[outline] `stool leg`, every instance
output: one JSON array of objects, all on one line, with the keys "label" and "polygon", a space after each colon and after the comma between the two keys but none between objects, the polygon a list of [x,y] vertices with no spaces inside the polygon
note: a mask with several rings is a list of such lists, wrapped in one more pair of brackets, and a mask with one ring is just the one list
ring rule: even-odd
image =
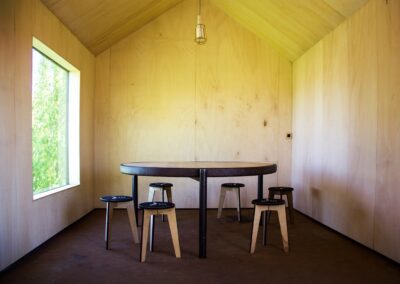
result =
[{"label": "stool leg", "polygon": [[107,201],[106,206],[106,217],[105,232],[105,236],[106,248],[108,251],[109,247],[109,243],[111,240],[111,224],[113,213],[113,208],[116,206],[112,203]]},{"label": "stool leg", "polygon": [[153,252],[154,250],[154,232],[155,220],[154,215],[150,215],[150,235],[149,248],[150,252]]},{"label": "stool leg", "polygon": [[[163,187],[161,191],[162,198],[162,202],[165,202],[165,190]],[[162,222],[164,222],[165,221],[164,214],[161,215]]]},{"label": "stool leg", "polygon": [[237,190],[237,202],[238,200],[237,206],[238,222],[241,222],[241,207],[240,192],[240,187],[238,187]]},{"label": "stool leg", "polygon": [[132,233],[133,239],[136,244],[139,243],[138,232],[135,213],[134,207],[132,202],[128,202],[130,203],[127,206],[127,211],[131,229]]},{"label": "stool leg", "polygon": [[[168,202],[172,202],[172,196],[171,187],[165,187],[167,188],[163,188],[162,193],[162,199],[163,203],[165,201],[164,198],[164,192],[165,192],[167,196],[167,200]],[[166,221],[165,220],[165,216],[163,214],[162,216],[162,222]]]},{"label": "stool leg", "polygon": [[273,199],[274,197],[274,192],[270,191],[269,190],[268,199]]},{"label": "stool leg", "polygon": [[292,224],[294,223],[293,208],[293,197],[292,192],[288,192],[287,196],[288,206],[290,222]]},{"label": "stool leg", "polygon": [[167,197],[167,201],[172,203],[172,192],[171,187],[169,187],[165,188],[165,189]]},{"label": "stool leg", "polygon": [[[266,211],[264,211],[262,215],[263,219],[262,218],[263,230],[263,245],[266,246],[267,244],[267,227],[270,215],[270,211],[268,210]],[[267,219],[268,217],[268,221]]]},{"label": "stool leg", "polygon": [[154,195],[155,191],[154,188],[150,187],[149,186],[148,198],[148,202],[152,202],[154,199]]},{"label": "stool leg", "polygon": [[258,231],[261,215],[261,207],[256,205],[254,209],[254,215],[253,222],[251,239],[250,248],[250,253],[254,253],[255,249],[256,242],[257,238]]},{"label": "stool leg", "polygon": [[283,206],[278,206],[277,210],[280,226],[282,238],[283,246],[284,251],[287,252],[289,251],[288,236],[287,226],[286,213],[286,209],[285,205],[281,205]]},{"label": "stool leg", "polygon": [[167,212],[169,227],[170,227],[171,235],[175,252],[176,258],[181,258],[181,255],[179,242],[179,238],[177,224],[175,207],[174,209],[168,212]]},{"label": "stool leg", "polygon": [[109,217],[110,208],[110,204],[108,201],[106,204],[106,212],[105,229],[105,235],[106,249],[108,250],[109,233],[109,222],[110,218]]},{"label": "stool leg", "polygon": [[218,209],[217,218],[220,219],[221,217],[223,206],[226,194],[226,189],[225,187],[221,187],[220,194],[219,205]]},{"label": "stool leg", "polygon": [[140,257],[140,262],[144,262],[146,257],[147,245],[148,236],[149,230],[149,222],[150,214],[147,210],[143,210],[142,227],[142,233]]}]

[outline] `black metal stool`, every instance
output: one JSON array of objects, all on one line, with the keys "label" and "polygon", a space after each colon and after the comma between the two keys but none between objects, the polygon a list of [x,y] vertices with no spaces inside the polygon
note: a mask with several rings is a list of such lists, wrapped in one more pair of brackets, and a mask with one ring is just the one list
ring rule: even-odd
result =
[{"label": "black metal stool", "polygon": [[287,199],[289,214],[290,223],[294,224],[293,207],[293,197],[292,193],[294,189],[291,187],[269,187],[268,189],[269,193],[268,197],[270,198],[268,199],[273,199],[275,195],[280,195],[280,199],[282,199],[282,195],[286,195]]},{"label": "black metal stool", "polygon": [[175,203],[165,202],[144,202],[139,205],[139,209],[143,209],[142,234],[140,258],[140,262],[144,262],[146,257],[146,249],[149,232],[149,223],[150,225],[150,251],[153,251],[154,229],[154,220],[151,224],[150,219],[155,217],[153,215],[167,215],[173,243],[175,254],[177,258],[181,257],[177,224],[175,207]]},{"label": "black metal stool", "polygon": [[223,183],[221,186],[220,196],[217,217],[218,219],[221,218],[222,211],[224,202],[225,201],[226,191],[236,191],[237,195],[237,208],[238,220],[240,223],[241,219],[241,209],[240,192],[240,188],[245,186],[244,184],[240,183]]},{"label": "black metal stool", "polygon": [[120,203],[128,202],[127,209],[129,220],[133,238],[135,243],[139,243],[138,232],[137,228],[135,212],[133,202],[133,198],[129,196],[113,195],[108,196],[104,196],[100,197],[100,200],[106,203],[106,214],[105,235],[106,249],[109,249],[109,243],[111,239],[111,223],[113,212],[113,208],[116,207]]},{"label": "black metal stool", "polygon": [[250,247],[250,253],[254,253],[261,216],[261,213],[263,213],[263,242],[266,246],[267,225],[266,218],[266,212],[271,211],[277,211],[280,225],[281,234],[282,236],[283,248],[285,252],[289,252],[288,234],[287,227],[286,214],[285,201],[278,199],[256,199],[251,202],[254,204],[254,216],[252,229],[252,233]]}]

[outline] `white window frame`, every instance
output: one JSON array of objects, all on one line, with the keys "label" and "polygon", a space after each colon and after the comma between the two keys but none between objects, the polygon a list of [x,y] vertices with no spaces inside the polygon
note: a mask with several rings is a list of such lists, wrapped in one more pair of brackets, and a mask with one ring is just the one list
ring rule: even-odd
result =
[{"label": "white window frame", "polygon": [[68,125],[68,168],[69,172],[67,185],[55,188],[41,193],[35,194],[33,192],[33,200],[36,200],[64,190],[72,188],[80,185],[80,109],[80,71],[74,66],[64,59],[38,39],[33,36],[32,47],[36,49],[61,66],[68,71],[69,80],[68,81]]}]

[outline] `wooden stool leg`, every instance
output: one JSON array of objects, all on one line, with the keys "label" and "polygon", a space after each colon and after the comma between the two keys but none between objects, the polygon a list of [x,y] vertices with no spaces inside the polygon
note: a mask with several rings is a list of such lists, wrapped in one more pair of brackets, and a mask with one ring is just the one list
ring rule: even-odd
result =
[{"label": "wooden stool leg", "polygon": [[153,187],[149,187],[148,198],[148,202],[152,202],[154,200],[154,196],[155,190]]},{"label": "wooden stool leg", "polygon": [[132,201],[131,203],[130,201],[129,204],[127,206],[127,211],[131,229],[132,233],[133,239],[136,244],[139,243],[138,232],[136,220],[135,212]]},{"label": "wooden stool leg", "polygon": [[220,194],[219,204],[217,218],[220,219],[221,217],[223,207],[225,199],[226,193],[226,189],[225,187],[221,187]]},{"label": "wooden stool leg", "polygon": [[171,233],[172,240],[176,258],[181,258],[181,253],[180,251],[179,238],[177,225],[176,212],[174,207],[173,210],[171,210],[165,214],[168,216],[168,221]]},{"label": "wooden stool leg", "polygon": [[294,223],[293,208],[293,197],[292,192],[288,192],[287,196],[288,206],[290,222],[292,224]]},{"label": "wooden stool leg", "polygon": [[167,197],[167,201],[172,203],[173,202],[172,199],[172,192],[171,187],[168,187],[165,189]]},{"label": "wooden stool leg", "polygon": [[[166,188],[162,190],[162,199],[163,203],[165,201],[164,198],[164,192],[166,193],[167,197],[167,201],[172,203],[172,196],[171,187],[166,187]],[[166,221],[165,220],[165,215],[162,215],[162,222]]]},{"label": "wooden stool leg", "polygon": [[256,242],[257,238],[258,231],[261,215],[261,207],[256,205],[254,209],[254,213],[253,224],[251,240],[250,247],[250,253],[254,253],[255,249]]},{"label": "wooden stool leg", "polygon": [[140,262],[144,262],[145,261],[147,248],[147,244],[149,229],[150,214],[147,210],[143,210],[142,227],[141,247],[140,258]]},{"label": "wooden stool leg", "polygon": [[286,213],[286,209],[285,205],[282,205],[277,207],[278,216],[279,220],[282,238],[283,246],[284,251],[287,252],[289,251],[288,234],[287,227]]},{"label": "wooden stool leg", "polygon": [[241,222],[241,207],[240,192],[240,187],[237,187],[237,210],[238,218],[238,222]]}]

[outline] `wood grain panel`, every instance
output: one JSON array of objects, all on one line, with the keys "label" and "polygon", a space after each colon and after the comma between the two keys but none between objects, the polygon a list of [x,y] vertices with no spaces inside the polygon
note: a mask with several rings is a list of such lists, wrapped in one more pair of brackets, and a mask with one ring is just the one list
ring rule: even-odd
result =
[{"label": "wood grain panel", "polygon": [[397,153],[399,120],[397,114],[399,85],[398,81],[399,71],[399,5],[383,1],[374,0],[369,2],[362,8],[294,63],[294,134],[292,180],[297,192],[295,196],[295,206],[303,212],[363,244],[399,261],[399,230],[395,220],[399,214],[397,207],[399,196],[397,192],[398,177],[395,173],[399,171],[400,165]]},{"label": "wood grain panel", "polygon": [[351,17],[348,22],[349,70],[351,81],[349,85],[349,104],[348,145],[349,151],[347,191],[346,195],[349,200],[347,206],[348,216],[352,216],[351,222],[343,222],[343,230],[351,237],[370,247],[373,241],[373,210],[375,202],[376,156],[377,108],[377,54],[376,21],[370,21],[376,18],[376,2],[372,1]]},{"label": "wood grain panel", "polygon": [[[96,112],[107,116],[96,121],[96,140],[108,140],[96,146],[96,163],[107,163],[111,167],[100,166],[96,174],[101,182],[96,182],[97,194],[112,193],[130,193],[130,177],[119,174],[119,163],[129,161],[175,161],[206,160],[277,161],[281,141],[283,141],[281,156],[288,160],[282,163],[282,172],[286,172],[285,182],[290,182],[290,154],[291,142],[279,137],[280,129],[291,132],[291,64],[259,39],[240,26],[215,7],[204,1],[203,16],[210,40],[203,46],[196,45],[193,40],[193,24],[196,14],[197,1],[185,1],[169,11],[136,33],[125,39],[97,58],[98,69],[106,66],[109,59],[110,70],[97,73],[97,86],[105,90],[97,94]],[[191,180],[162,178],[174,184],[173,197],[178,207],[196,208],[198,204],[198,183]],[[250,206],[250,200],[256,196],[256,177],[233,178],[232,180],[245,182],[248,187],[242,195],[243,206]],[[231,179],[221,179],[209,179],[209,207],[217,207],[220,184]],[[146,200],[148,183],[161,179],[149,178],[139,178],[140,200]],[[276,185],[277,175],[265,177],[265,185]],[[227,198],[227,205],[232,207],[236,204],[234,198]],[[109,92],[105,85],[109,79]]]},{"label": "wood grain panel", "polygon": [[[320,42],[293,64],[293,133],[292,166],[292,185],[295,189],[294,198],[295,207],[313,217],[313,210],[319,210],[313,204],[313,200],[318,202],[318,192],[313,185],[313,177],[311,174],[318,170],[319,160],[315,158],[314,146],[318,146],[313,143],[317,135],[316,129],[321,118],[319,112],[320,105],[318,102],[318,96],[321,96],[323,67],[322,69],[323,51],[323,44]],[[314,187],[313,191],[309,190]]]},{"label": "wood grain panel", "polygon": [[300,1],[296,0],[271,0],[267,1],[253,0],[240,0],[236,1],[222,0],[212,0],[212,3],[220,8],[230,16],[275,48],[284,56],[290,60],[294,61],[336,27],[348,16],[365,4],[367,0],[344,1],[316,0],[304,0]]},{"label": "wood grain panel", "polygon": [[[350,123],[349,88],[350,83],[348,65],[349,67],[348,34],[348,23],[346,22],[341,25],[333,32],[325,37],[322,43],[323,47],[323,91],[324,97],[322,106],[323,112],[322,116],[323,124],[320,135],[322,137],[321,176],[319,187],[314,189],[314,194],[319,196],[315,203],[318,208],[318,218],[325,223],[329,223],[331,227],[337,230],[341,230],[345,223],[348,213],[343,207],[349,206],[353,199],[348,198],[347,187],[348,176],[352,169],[349,168],[350,158],[348,143],[349,137],[351,133],[347,127]],[[338,210],[338,204],[343,204],[340,210]]]},{"label": "wood grain panel", "polygon": [[13,225],[13,221],[10,217],[12,214],[12,209],[16,199],[15,188],[15,151],[16,153],[15,141],[15,111],[14,88],[14,69],[13,58],[15,58],[15,36],[14,32],[15,28],[14,22],[15,12],[15,0],[0,1],[0,95],[0,190],[0,221],[1,225],[0,236],[0,269],[5,267],[13,257],[12,250],[8,249],[13,239],[12,229]]},{"label": "wood grain panel", "polygon": [[278,136],[278,155],[277,159],[278,165],[278,169],[277,176],[278,184],[282,186],[291,184],[292,147],[292,138],[287,137],[287,134],[292,134],[292,65],[288,61],[281,57],[279,60],[279,85],[278,90],[279,94],[278,103],[279,131]]},{"label": "wood grain panel", "polygon": [[367,0],[350,0],[352,1],[346,0],[322,0],[325,2],[341,14],[346,17],[347,17],[351,16],[354,12],[358,10],[369,1]]},{"label": "wood grain panel", "polygon": [[[210,8],[204,11],[205,19],[215,19],[208,22],[208,38],[224,38],[219,41],[213,40],[209,41],[206,46],[197,46],[196,53],[198,60],[196,67],[196,149],[195,156],[196,160],[239,161],[278,161],[279,107],[279,56],[269,47],[218,10]],[[216,179],[210,181],[209,203],[213,207],[218,207],[219,188],[222,180]],[[256,198],[256,178],[248,178],[246,182],[246,191],[241,193],[247,201]],[[276,174],[266,176],[266,184],[276,183]],[[243,206],[251,206],[249,202]],[[228,30],[229,36],[224,35]]]},{"label": "wood grain panel", "polygon": [[61,21],[65,23],[68,27],[94,54],[98,54],[111,46],[131,33],[136,31],[172,7],[173,7],[183,0],[107,0],[99,2],[98,0],[88,0],[84,1],[76,0],[41,0]]},{"label": "wood grain panel", "polygon": [[[260,37],[290,60],[295,60],[345,19],[367,2],[367,0],[272,0],[265,1],[258,0],[212,0],[212,3],[220,8],[226,13],[238,21],[242,25]],[[137,31],[141,28],[181,2],[183,0],[105,0],[101,1],[93,0],[80,1],[76,0],[42,0],[48,8],[63,21],[94,54],[98,54],[133,32]]]},{"label": "wood grain panel", "polygon": [[[193,95],[195,83],[194,72],[195,60],[193,39],[176,40],[170,29],[192,35],[192,29],[185,23],[191,20],[191,14],[183,16],[182,9],[187,9],[191,12],[194,7],[191,2],[166,13],[166,17],[161,17],[137,33],[127,38],[110,49],[108,56],[104,53],[99,56],[97,62],[103,66],[109,64],[109,71],[101,71],[97,76],[97,82],[102,84],[104,91],[97,93],[99,99],[96,103],[96,112],[106,116],[101,115],[101,124],[96,125],[96,135],[97,139],[108,141],[96,146],[96,159],[108,166],[101,166],[105,172],[100,179],[106,182],[95,181],[98,195],[109,193],[130,193],[130,177],[122,175],[119,171],[119,163],[126,161],[144,161],[193,160],[194,146],[194,99]],[[195,182],[183,179],[173,180],[174,186],[173,194],[174,200],[179,204],[181,200],[185,200],[188,193],[191,197],[189,186]],[[139,178],[139,185],[141,189],[140,201],[147,200],[147,187],[149,182],[158,180],[155,178]],[[167,24],[171,18],[180,20]],[[183,189],[183,194],[178,193]]]},{"label": "wood grain panel", "polygon": [[387,5],[384,1],[377,1],[377,14],[378,24],[377,33],[379,45],[378,62],[378,108],[377,171],[375,212],[374,225],[374,247],[379,251],[400,262],[400,227],[398,221],[400,214],[399,203],[400,205],[400,177],[399,173],[400,169],[400,154],[399,150],[400,140],[400,117],[399,113],[400,105],[400,16],[400,1],[388,1]]},{"label": "wood grain panel", "polygon": [[[93,141],[93,118],[94,70],[94,57],[59,21],[55,16],[51,14],[39,0],[20,0],[16,1],[1,1],[1,33],[0,54],[2,63],[0,69],[1,81],[1,120],[7,123],[4,127],[1,123],[1,159],[8,159],[0,163],[8,167],[0,167],[0,206],[1,225],[0,236],[1,243],[0,264],[0,270],[9,265],[85,214],[93,208],[93,153],[92,149]],[[78,68],[81,72],[81,135],[80,139],[81,161],[81,186],[33,201],[32,190],[32,178],[31,111],[31,84],[32,36],[37,37]]]}]

